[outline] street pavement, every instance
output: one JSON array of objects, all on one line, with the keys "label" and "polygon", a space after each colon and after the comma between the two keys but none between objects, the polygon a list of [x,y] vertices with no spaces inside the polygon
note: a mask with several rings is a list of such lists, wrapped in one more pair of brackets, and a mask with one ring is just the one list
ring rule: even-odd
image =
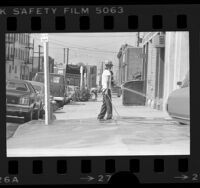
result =
[{"label": "street pavement", "polygon": [[20,125],[13,136],[13,137],[7,140],[7,153],[8,157],[33,156],[111,156],[116,155],[120,156],[127,155],[188,155],[190,151],[190,125],[180,125],[171,119],[167,113],[144,106],[123,106],[121,98],[113,96],[113,113],[114,115],[113,120],[102,122],[97,121],[97,116],[100,110],[102,102],[102,98],[100,95],[97,101],[79,102],[73,102],[64,106],[64,108],[55,112],[56,119],[49,125],[45,125],[43,120],[36,120]]},{"label": "street pavement", "polygon": [[24,120],[22,118],[14,117],[7,117],[6,120],[6,137],[7,139],[11,138],[19,126],[24,123]]}]

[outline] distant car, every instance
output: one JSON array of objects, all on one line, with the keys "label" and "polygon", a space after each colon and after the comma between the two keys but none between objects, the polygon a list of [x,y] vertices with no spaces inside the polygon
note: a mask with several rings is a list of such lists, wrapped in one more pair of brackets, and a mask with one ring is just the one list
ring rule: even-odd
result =
[{"label": "distant car", "polygon": [[80,91],[79,96],[79,101],[83,101],[81,102],[88,101],[90,99],[91,95],[90,94],[90,90],[85,88],[81,89],[83,90],[78,90]]},{"label": "distant car", "polygon": [[96,87],[94,87],[90,89],[90,98],[93,99],[97,100],[98,94],[98,88]]},{"label": "distant car", "polygon": [[6,80],[6,114],[10,116],[15,116],[24,117],[25,122],[31,121],[33,119],[39,119],[40,109],[37,104],[38,102],[37,93],[32,85],[32,84],[27,81],[23,80]]},{"label": "distant car", "polygon": [[66,88],[67,92],[66,90],[67,96],[67,97],[69,100],[73,100],[73,99],[75,96],[75,90],[77,89],[76,86],[71,85],[67,85],[67,90]]},{"label": "distant car", "polygon": [[178,89],[172,92],[169,96],[167,102],[166,109],[168,113],[173,119],[177,121],[181,124],[190,124],[190,96],[189,92],[190,88],[189,73],[189,71],[186,75],[185,80],[184,78],[183,82],[179,82],[176,84],[180,85],[180,89]]},{"label": "distant car", "polygon": [[[40,118],[42,118],[45,111],[44,112],[45,100],[45,88],[43,83],[34,81],[29,81],[27,82],[31,83],[36,91],[37,93],[38,91],[37,99],[38,97],[37,105],[42,107],[39,108],[41,109],[40,112]],[[56,102],[53,100],[53,96],[50,96],[50,104],[54,112],[56,110],[55,105]]]},{"label": "distant car", "polygon": [[[65,80],[64,76],[60,74],[51,73],[49,74],[50,80],[50,95],[52,95],[54,100],[55,100],[58,107],[58,108],[62,108],[66,102],[66,97],[65,84]],[[33,77],[33,81],[40,82],[44,83],[44,72],[37,72],[34,78]]]}]

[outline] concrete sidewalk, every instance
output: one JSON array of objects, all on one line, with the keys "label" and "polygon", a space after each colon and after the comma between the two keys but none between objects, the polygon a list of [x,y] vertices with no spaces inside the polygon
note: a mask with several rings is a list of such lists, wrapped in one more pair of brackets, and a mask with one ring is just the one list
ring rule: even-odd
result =
[{"label": "concrete sidewalk", "polygon": [[74,115],[70,116],[65,114],[70,106],[66,106],[62,113],[65,117],[53,121],[51,125],[45,126],[43,120],[37,121],[32,121],[22,125],[18,128],[13,137],[7,141],[7,154],[9,157],[20,156],[84,156],[129,155],[188,155],[190,150],[190,134],[189,136],[190,126],[181,126],[176,123],[165,113],[148,107],[140,106],[122,106],[118,99],[113,98],[113,103],[121,117],[115,115],[114,120],[107,122],[101,122],[97,121],[96,116],[99,110],[101,103],[87,102],[82,103],[81,105],[71,106],[73,112],[77,111],[81,112],[79,108],[80,107],[86,110],[80,114],[80,119],[75,119]]}]

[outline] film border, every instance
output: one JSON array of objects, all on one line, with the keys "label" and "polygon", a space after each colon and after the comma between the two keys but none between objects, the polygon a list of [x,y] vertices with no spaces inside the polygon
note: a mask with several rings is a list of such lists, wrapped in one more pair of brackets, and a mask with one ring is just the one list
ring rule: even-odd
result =
[{"label": "film border", "polygon": [[[120,171],[129,171],[133,159],[139,160],[139,166],[135,173],[141,183],[145,183],[190,182],[200,181],[195,176],[200,174],[200,165],[199,160],[200,154],[198,148],[199,136],[198,138],[199,127],[195,124],[198,120],[194,110],[191,109],[192,118],[190,123],[194,125],[191,129],[191,156],[136,156],[92,157],[61,157],[55,158],[51,157],[45,158],[6,158],[6,147],[5,126],[0,126],[0,136],[1,140],[0,145],[1,166],[0,175],[2,184],[36,184],[40,183],[49,184],[66,184],[81,183],[107,183],[106,180],[98,182],[94,180],[86,181],[79,179],[85,174],[96,179],[105,179],[105,176]],[[200,7],[199,5],[141,5],[131,6],[121,5],[126,11],[121,15],[104,14],[98,15],[92,13],[88,16],[72,15],[64,16],[59,13],[55,15],[27,16],[11,16],[13,15],[0,16],[1,29],[0,34],[0,59],[1,62],[5,61],[5,41],[4,34],[7,32],[50,32],[106,32],[145,31],[190,31],[190,70],[195,72],[195,68],[198,62],[199,56],[199,25],[196,20],[198,20]],[[57,176],[57,160],[67,161],[66,166],[66,176]],[[1,117],[1,122],[5,122],[5,93],[0,93],[2,101],[0,117]],[[81,172],[81,160],[89,160],[91,163],[91,168],[85,173]],[[61,24],[64,19],[65,27],[58,30],[55,27],[55,19],[60,19]],[[34,24],[31,31],[31,23],[38,23],[41,21],[41,28],[34,28]],[[139,25],[135,29],[128,21],[133,19]],[[195,74],[191,74],[191,79],[195,87]],[[191,92],[191,96],[198,97],[198,91]],[[5,71],[1,72],[1,80],[5,80]],[[182,178],[172,179],[173,172],[175,177],[180,174]],[[11,181],[14,176],[18,178],[19,182]],[[5,92],[5,83],[3,82],[1,90]],[[191,97],[191,102],[192,106],[196,104]],[[5,70],[3,62],[0,70]],[[109,24],[113,22],[113,27],[109,28]],[[37,169],[32,168],[33,162]],[[106,172],[105,164],[107,164],[108,171]],[[16,23],[16,29],[11,27]],[[153,172],[155,167],[158,172]],[[91,9],[94,8],[97,6],[91,6]],[[35,174],[31,174],[34,169]],[[7,8],[12,10],[12,7]],[[89,162],[82,162],[87,164]],[[11,21],[11,26],[9,24]]]}]

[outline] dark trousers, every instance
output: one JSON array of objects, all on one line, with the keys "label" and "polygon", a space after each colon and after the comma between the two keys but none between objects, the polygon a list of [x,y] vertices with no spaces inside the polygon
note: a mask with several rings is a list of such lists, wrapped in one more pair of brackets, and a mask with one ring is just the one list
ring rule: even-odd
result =
[{"label": "dark trousers", "polygon": [[108,95],[105,94],[105,92],[103,92],[103,102],[100,113],[99,112],[98,119],[103,119],[107,111],[107,119],[111,119],[112,117],[112,108],[111,95],[111,91],[112,90],[108,89]]}]

